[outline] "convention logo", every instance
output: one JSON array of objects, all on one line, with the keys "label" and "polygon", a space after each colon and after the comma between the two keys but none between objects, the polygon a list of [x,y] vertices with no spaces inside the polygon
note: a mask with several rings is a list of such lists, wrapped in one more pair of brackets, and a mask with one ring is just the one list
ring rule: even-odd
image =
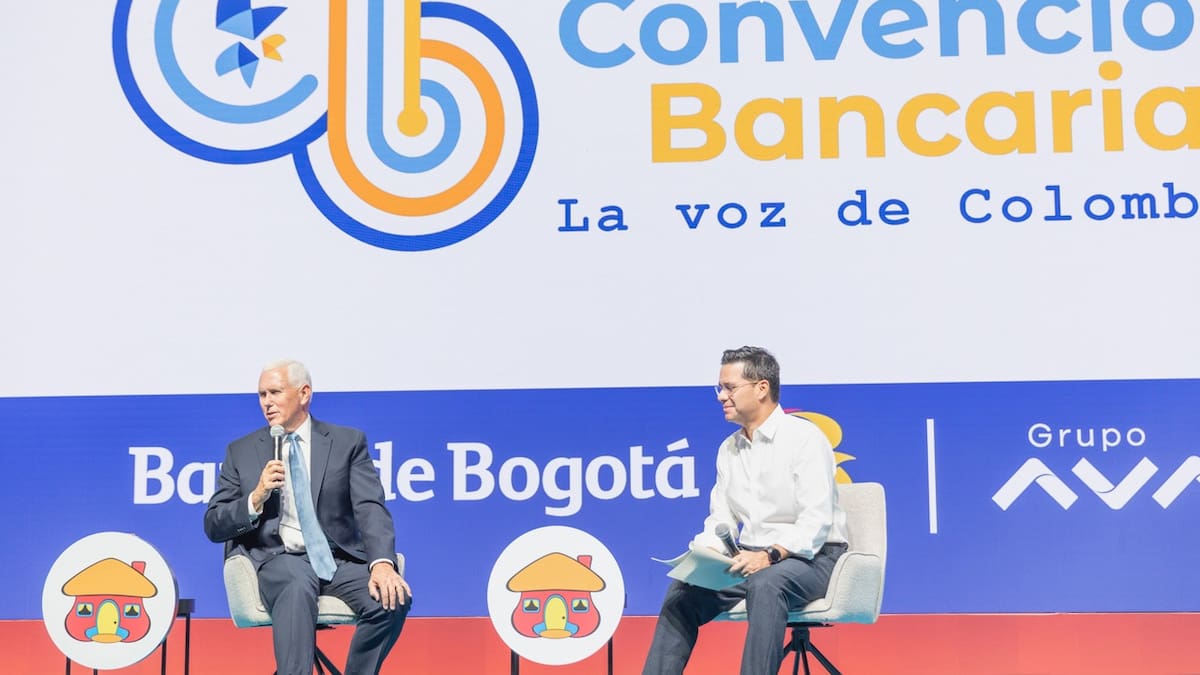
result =
[{"label": "convention logo", "polygon": [[625,590],[619,566],[609,550],[596,538],[581,530],[562,526],[551,526],[533,530],[522,535],[508,545],[494,564],[488,583],[488,610],[494,627],[501,638],[513,651],[534,662],[549,665],[564,665],[585,659],[606,644],[615,632],[624,608]]},{"label": "convention logo", "polygon": [[165,638],[175,619],[177,594],[174,578],[162,556],[146,542],[130,534],[106,532],[88,536],[72,544],[56,560],[47,576],[42,595],[43,620],[48,633],[58,649],[72,661],[94,669],[120,669],[137,663],[152,653]]},{"label": "convention logo", "polygon": [[145,125],[166,143],[198,159],[233,165],[290,159],[309,198],[328,221],[359,241],[387,250],[424,251],[452,245],[474,235],[496,220],[514,200],[530,171],[538,135],[538,107],[530,71],[515,43],[494,21],[473,9],[447,2],[340,0],[319,3],[237,0],[118,0],[113,23],[113,57],[124,95]]}]

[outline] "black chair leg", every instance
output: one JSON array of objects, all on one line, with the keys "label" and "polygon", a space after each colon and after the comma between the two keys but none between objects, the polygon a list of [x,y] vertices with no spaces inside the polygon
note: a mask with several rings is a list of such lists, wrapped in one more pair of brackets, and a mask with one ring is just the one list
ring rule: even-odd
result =
[{"label": "black chair leg", "polygon": [[[326,675],[326,669],[328,669],[328,675],[343,675],[328,657],[320,650],[319,646],[314,644],[314,666],[318,675]],[[318,630],[328,629],[328,626],[319,626]],[[273,675],[278,675],[278,671],[274,671]]]},{"label": "black chair leg", "polygon": [[318,648],[315,652],[315,663],[318,673],[323,675],[325,671],[322,667],[322,665],[329,670],[329,675],[343,675],[336,667],[330,659]]},{"label": "black chair leg", "polygon": [[793,625],[792,630],[792,636],[785,650],[795,652],[792,674],[798,675],[800,663],[803,663],[804,675],[811,675],[807,654],[812,653],[825,669],[829,675],[843,675],[830,661],[811,641],[809,626],[803,625]]},{"label": "black chair leg", "polygon": [[828,672],[831,675],[841,675],[840,671],[835,667],[827,657],[810,641],[807,645],[808,649],[820,662]]}]

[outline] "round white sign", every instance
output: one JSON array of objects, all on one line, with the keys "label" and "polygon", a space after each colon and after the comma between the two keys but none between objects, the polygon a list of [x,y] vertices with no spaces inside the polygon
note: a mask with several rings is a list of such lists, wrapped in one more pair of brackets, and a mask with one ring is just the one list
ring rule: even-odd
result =
[{"label": "round white sign", "polygon": [[147,657],[163,642],[174,621],[176,613],[177,589],[174,577],[164,559],[149,543],[129,533],[102,532],[79,539],[61,554],[51,568],[43,588],[42,607],[44,625],[57,648],[72,661],[90,668],[107,670],[128,667]]},{"label": "round white sign", "polygon": [[612,637],[621,619],[625,603],[625,588],[619,566],[609,550],[597,539],[584,531],[564,526],[549,526],[527,532],[509,544],[494,563],[488,584],[488,609],[493,624],[501,639],[515,652],[531,661],[547,665],[562,665],[577,662],[593,654]]}]

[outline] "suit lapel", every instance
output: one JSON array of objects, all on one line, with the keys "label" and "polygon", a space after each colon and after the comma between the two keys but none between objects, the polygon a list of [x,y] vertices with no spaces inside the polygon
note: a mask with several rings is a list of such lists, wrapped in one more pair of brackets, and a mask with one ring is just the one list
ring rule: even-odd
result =
[{"label": "suit lapel", "polygon": [[310,483],[314,508],[317,504],[332,449],[332,441],[326,426],[313,418],[312,425],[310,463]]},{"label": "suit lapel", "polygon": [[269,461],[274,458],[274,448],[273,439],[269,434],[269,428],[263,428],[259,433],[256,443],[256,450],[260,464],[263,466]]}]

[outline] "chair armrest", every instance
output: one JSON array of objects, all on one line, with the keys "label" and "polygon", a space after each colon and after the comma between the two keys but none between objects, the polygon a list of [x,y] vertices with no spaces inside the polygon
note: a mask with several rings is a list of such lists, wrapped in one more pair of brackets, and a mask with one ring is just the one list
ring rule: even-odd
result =
[{"label": "chair armrest", "polygon": [[261,599],[256,570],[252,561],[244,555],[233,555],[225,559],[223,570],[224,581],[230,613],[235,625],[239,627],[249,627],[267,625],[272,621]]},{"label": "chair armrest", "polygon": [[849,551],[838,560],[840,569],[833,577],[826,597],[832,599],[832,604],[828,610],[820,613],[828,616],[828,620],[853,623],[874,623],[878,618],[881,606],[884,575],[884,562],[877,554]]}]

